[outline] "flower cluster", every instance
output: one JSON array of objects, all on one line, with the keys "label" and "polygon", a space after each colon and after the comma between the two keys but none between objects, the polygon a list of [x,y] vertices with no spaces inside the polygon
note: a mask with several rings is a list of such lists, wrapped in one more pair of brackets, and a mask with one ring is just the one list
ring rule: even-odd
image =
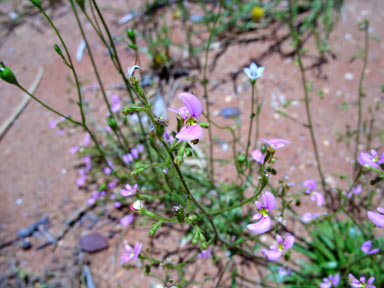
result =
[{"label": "flower cluster", "polygon": [[138,159],[139,157],[139,153],[142,153],[144,150],[144,145],[140,144],[130,150],[130,153],[125,154],[122,158],[124,162],[125,163],[127,164],[133,162],[133,161]]}]

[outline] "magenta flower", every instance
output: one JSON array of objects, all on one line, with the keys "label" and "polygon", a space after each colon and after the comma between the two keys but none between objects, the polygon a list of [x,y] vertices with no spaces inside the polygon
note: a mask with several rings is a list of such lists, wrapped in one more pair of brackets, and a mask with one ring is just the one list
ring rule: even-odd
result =
[{"label": "magenta flower", "polygon": [[58,122],[58,120],[53,120],[49,123],[49,127],[52,129],[56,128],[56,126]]},{"label": "magenta flower", "polygon": [[199,99],[194,95],[190,93],[186,92],[182,92],[177,97],[183,101],[184,106],[176,110],[169,108],[170,111],[175,112],[185,121],[185,124],[176,135],[176,138],[183,141],[190,141],[197,140],[201,138],[203,134],[203,129],[197,122],[198,117],[202,114],[202,105]]},{"label": "magenta flower", "polygon": [[207,259],[205,258],[210,258],[211,256],[212,249],[211,248],[207,248],[209,249],[203,250],[197,255],[198,258]]},{"label": "magenta flower", "polygon": [[136,184],[132,186],[130,184],[126,184],[125,187],[125,189],[121,189],[120,194],[125,197],[133,196],[136,192],[138,187],[138,184]]},{"label": "magenta flower", "polygon": [[337,272],[337,274],[333,276],[334,275],[329,275],[328,278],[323,278],[323,283],[320,284],[320,288],[330,288],[334,286],[335,287],[339,284],[340,280],[340,276]]},{"label": "magenta flower", "polygon": [[99,193],[97,192],[93,192],[91,196],[92,197],[88,199],[88,204],[91,205],[95,204],[97,199],[99,198]]},{"label": "magenta flower", "polygon": [[372,241],[365,241],[362,245],[361,247],[361,251],[366,254],[374,254],[379,252],[379,249],[377,248],[371,250],[372,246]]},{"label": "magenta flower", "polygon": [[262,195],[262,198],[264,205],[260,203],[262,202],[256,201],[255,203],[258,213],[254,215],[252,219],[255,220],[261,220],[256,223],[254,223],[247,225],[247,228],[254,234],[261,234],[267,232],[271,227],[271,219],[268,214],[270,212],[274,209],[276,205],[276,201],[275,196],[270,192],[268,191]]},{"label": "magenta flower", "polygon": [[288,144],[290,144],[290,141],[282,139],[274,138],[268,140],[264,138],[260,139],[272,148],[272,149],[276,150],[284,147]]},{"label": "magenta flower", "polygon": [[132,215],[128,215],[120,219],[120,224],[124,227],[125,227],[132,223],[134,219],[134,217]]},{"label": "magenta flower", "polygon": [[132,155],[129,153],[125,155],[124,154],[122,158],[124,162],[125,163],[127,164],[133,161],[134,160]]},{"label": "magenta flower", "polygon": [[108,187],[110,190],[114,189],[117,185],[119,180],[118,179],[114,179],[114,180],[108,183]]},{"label": "magenta flower", "polygon": [[114,94],[111,97],[111,110],[112,112],[116,112],[120,111],[121,108],[120,103],[120,99],[118,95]]},{"label": "magenta flower", "polygon": [[361,193],[362,192],[362,188],[360,184],[358,186],[354,187],[352,187],[352,192],[347,193],[347,197],[350,198],[351,198],[353,194],[357,195]]},{"label": "magenta flower", "polygon": [[303,182],[303,186],[307,188],[305,192],[305,193],[310,195],[312,201],[316,202],[317,204],[317,206],[321,207],[324,203],[324,198],[322,194],[318,192],[315,191],[317,186],[315,181],[313,180],[307,180]]},{"label": "magenta flower", "polygon": [[118,209],[119,208],[123,205],[119,202],[115,202],[114,201],[113,206]]},{"label": "magenta flower", "polygon": [[370,211],[367,212],[368,218],[375,224],[380,227],[384,227],[384,207],[378,207],[377,210],[379,213],[374,212]]},{"label": "magenta flower", "polygon": [[372,288],[376,288],[376,286],[370,284],[374,283],[375,277],[370,277],[367,282],[365,276],[361,275],[359,279],[355,278],[351,273],[348,275],[349,279],[349,283],[351,286],[352,287],[358,288],[359,287]]},{"label": "magenta flower", "polygon": [[270,250],[264,249],[262,250],[262,254],[270,261],[275,261],[279,259],[283,254],[284,250],[288,250],[292,248],[294,244],[295,240],[294,236],[293,236],[288,233],[286,238],[284,242],[283,239],[280,235],[276,235],[276,238],[277,244],[272,245],[270,246]]},{"label": "magenta flower", "polygon": [[140,144],[136,146],[137,151],[140,153],[144,151],[145,146],[142,144]]},{"label": "magenta flower", "polygon": [[139,151],[135,148],[133,148],[133,150],[132,148],[130,152],[131,154],[134,159],[138,159],[139,155]]},{"label": "magenta flower", "polygon": [[84,136],[83,140],[84,146],[88,146],[91,140],[91,138],[90,134],[86,133]]},{"label": "magenta flower", "polygon": [[125,246],[125,250],[126,252],[122,254],[121,259],[121,261],[122,265],[127,264],[130,260],[135,261],[138,257],[140,253],[142,246],[142,244],[140,243],[136,243],[138,244],[135,244],[134,248],[127,244]]},{"label": "magenta flower", "polygon": [[302,214],[301,220],[305,223],[308,223],[315,219],[321,215],[321,213],[314,213],[312,214],[309,212]]},{"label": "magenta flower", "polygon": [[79,186],[83,186],[85,184],[87,177],[86,175],[81,175],[76,181],[76,185]]},{"label": "magenta flower", "polygon": [[380,157],[379,157],[377,152],[376,151],[372,149],[370,154],[366,152],[364,152],[360,153],[358,160],[361,165],[368,165],[373,168],[379,168],[379,165],[384,163],[384,152],[382,153]]},{"label": "magenta flower", "polygon": [[69,151],[71,153],[69,154],[73,154],[77,153],[77,152],[80,148],[80,146],[75,146],[71,147]]},{"label": "magenta flower", "polygon": [[255,150],[251,152],[251,158],[255,161],[260,164],[263,164],[264,162],[265,157],[260,150]]}]

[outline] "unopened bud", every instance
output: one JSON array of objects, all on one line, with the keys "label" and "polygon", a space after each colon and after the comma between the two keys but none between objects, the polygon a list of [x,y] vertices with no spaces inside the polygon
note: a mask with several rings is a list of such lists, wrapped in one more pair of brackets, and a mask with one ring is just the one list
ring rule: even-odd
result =
[{"label": "unopened bud", "polygon": [[138,212],[144,209],[144,202],[140,200],[137,200],[132,203],[131,203],[130,207],[133,212]]},{"label": "unopened bud", "polygon": [[205,128],[209,128],[209,124],[210,126],[209,122],[203,122],[199,123],[200,127]]},{"label": "unopened bud", "polygon": [[149,234],[150,236],[154,236],[159,228],[160,228],[163,222],[163,220],[161,220],[153,224],[151,230],[150,228]]},{"label": "unopened bud", "polygon": [[136,39],[135,32],[134,30],[130,28],[129,30],[128,28],[126,32],[128,37],[132,42],[132,43],[136,43]]},{"label": "unopened bud", "polygon": [[19,84],[15,76],[11,70],[11,69],[6,66],[5,66],[3,62],[0,62],[0,78],[7,82],[11,84],[16,85],[18,86]]},{"label": "unopened bud", "polygon": [[179,155],[174,159],[174,163],[177,165],[179,165],[183,164],[183,157]]},{"label": "unopened bud", "polygon": [[30,0],[33,5],[41,9],[42,8],[40,0]]}]

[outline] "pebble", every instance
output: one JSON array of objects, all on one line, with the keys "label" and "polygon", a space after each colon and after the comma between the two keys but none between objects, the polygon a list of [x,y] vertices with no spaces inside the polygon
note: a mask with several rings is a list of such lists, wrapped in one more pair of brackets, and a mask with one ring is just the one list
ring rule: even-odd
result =
[{"label": "pebble", "polygon": [[345,79],[348,80],[353,80],[354,78],[354,74],[350,73],[346,73],[344,76]]},{"label": "pebble", "polygon": [[237,117],[241,115],[241,112],[239,108],[237,107],[226,107],[228,108],[223,108],[220,112],[221,116],[225,118],[232,118]]},{"label": "pebble", "polygon": [[30,241],[23,241],[20,243],[20,247],[24,250],[27,250],[31,248],[32,246],[32,245]]},{"label": "pebble", "polygon": [[108,246],[107,238],[101,234],[96,232],[96,233],[89,234],[84,236],[80,238],[80,246],[81,248],[84,252],[93,253],[106,249]]}]

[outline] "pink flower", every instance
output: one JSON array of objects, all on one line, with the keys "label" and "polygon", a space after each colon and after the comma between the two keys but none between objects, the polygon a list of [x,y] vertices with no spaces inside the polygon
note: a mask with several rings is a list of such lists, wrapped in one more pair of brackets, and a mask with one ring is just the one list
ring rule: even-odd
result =
[{"label": "pink flower", "polygon": [[262,199],[264,204],[264,206],[258,201],[255,202],[256,207],[258,211],[258,213],[254,215],[252,219],[255,220],[261,220],[256,223],[254,223],[247,225],[247,228],[254,234],[261,234],[267,232],[271,227],[271,219],[268,214],[270,212],[275,208],[276,204],[276,200],[274,196],[271,192],[268,191],[262,195]]},{"label": "pink flower", "polygon": [[270,261],[275,261],[279,259],[283,254],[284,250],[288,250],[292,248],[294,244],[295,240],[294,236],[293,236],[288,233],[286,238],[284,242],[283,239],[280,235],[277,235],[276,238],[277,244],[272,245],[270,246],[270,250],[264,249],[262,250],[262,254]]},{"label": "pink flower", "polygon": [[84,136],[83,140],[84,146],[88,146],[90,142],[91,138],[91,137],[87,132]]},{"label": "pink flower", "polygon": [[372,288],[376,288],[376,286],[370,284],[374,283],[375,277],[370,277],[366,284],[366,280],[365,276],[361,275],[359,280],[355,278],[353,274],[349,273],[348,278],[349,276],[349,283],[351,286],[352,287],[358,288],[359,287]]},{"label": "pink flower", "polygon": [[207,248],[209,249],[203,250],[199,253],[197,257],[200,258],[204,259],[212,257],[211,256],[212,249],[211,248]]},{"label": "pink flower", "polygon": [[140,144],[136,146],[137,151],[140,153],[144,151],[145,146],[142,144]]},{"label": "pink flower", "polygon": [[138,159],[139,153],[137,149],[136,148],[132,148],[130,152],[134,159]]},{"label": "pink flower", "polygon": [[120,219],[120,224],[124,227],[125,227],[132,223],[134,219],[134,217],[132,215],[128,215]]},{"label": "pink flower", "polygon": [[136,243],[138,244],[135,244],[134,248],[127,244],[125,246],[125,250],[126,252],[122,254],[121,259],[121,261],[122,265],[127,264],[130,260],[135,261],[138,257],[140,253],[142,246],[142,244],[140,243]]},{"label": "pink flower", "polygon": [[125,155],[123,155],[123,158],[122,158],[124,162],[125,163],[127,164],[133,161],[134,160],[132,155],[129,153]]},{"label": "pink flower", "polygon": [[320,284],[320,288],[331,288],[332,286],[336,287],[339,284],[340,280],[340,275],[338,274],[334,275],[329,275],[328,278],[323,278],[323,283]]},{"label": "pink flower", "polygon": [[302,214],[301,220],[305,223],[308,223],[315,219],[321,215],[321,213],[316,213],[312,214],[309,212]]},{"label": "pink flower", "polygon": [[112,190],[113,189],[115,188],[118,183],[118,179],[114,179],[114,180],[108,183],[108,188]]},{"label": "pink flower", "polygon": [[85,175],[81,175],[76,181],[76,185],[79,186],[83,186],[85,183],[87,176]]},{"label": "pink flower", "polygon": [[56,126],[58,122],[58,120],[54,120],[49,123],[49,127],[52,129],[56,128]]},{"label": "pink flower", "polygon": [[361,193],[362,192],[362,188],[361,185],[359,185],[355,187],[352,187],[352,192],[347,193],[347,197],[350,198],[351,198],[353,194],[357,195]]},{"label": "pink flower", "polygon": [[313,180],[307,180],[303,182],[303,186],[307,188],[305,192],[305,193],[310,194],[311,200],[317,203],[317,206],[321,207],[324,203],[324,198],[322,194],[318,192],[315,191],[316,187],[316,182]]},{"label": "pink flower", "polygon": [[361,251],[366,254],[374,254],[379,252],[379,249],[377,248],[371,250],[372,246],[372,241],[365,241],[362,245],[361,247]]},{"label": "pink flower", "polygon": [[126,184],[125,187],[125,189],[121,189],[120,194],[125,197],[133,196],[136,192],[138,187],[138,184],[136,184],[132,186],[128,184]]},{"label": "pink flower", "polygon": [[360,153],[358,160],[358,162],[362,165],[368,165],[373,168],[379,168],[379,165],[384,163],[384,152],[382,153],[380,157],[379,157],[377,152],[376,151],[372,149],[371,152],[371,154],[364,152]]},{"label": "pink flower", "polygon": [[263,164],[264,163],[264,159],[265,157],[260,150],[255,150],[251,152],[251,156],[253,160],[260,164]]},{"label": "pink flower", "polygon": [[268,140],[264,138],[260,139],[263,141],[273,149],[276,150],[284,147],[288,144],[290,144],[290,141],[282,139],[274,138]]},{"label": "pink flower", "polygon": [[120,103],[120,99],[118,95],[114,94],[111,97],[111,111],[114,112],[118,112],[121,108]]},{"label": "pink flower", "polygon": [[185,121],[185,124],[176,135],[176,138],[183,141],[190,141],[197,140],[201,138],[203,134],[203,129],[197,122],[198,117],[202,114],[202,105],[199,99],[194,95],[190,93],[186,92],[182,92],[177,97],[183,101],[184,106],[176,110],[169,108],[170,111],[178,113],[181,118]]},{"label": "pink flower", "polygon": [[75,154],[80,148],[80,146],[75,146],[71,147],[69,151],[71,155],[72,154]]},{"label": "pink flower", "polygon": [[374,212],[370,211],[367,212],[368,218],[375,224],[380,227],[384,227],[384,207],[378,207],[377,210],[379,213]]}]

